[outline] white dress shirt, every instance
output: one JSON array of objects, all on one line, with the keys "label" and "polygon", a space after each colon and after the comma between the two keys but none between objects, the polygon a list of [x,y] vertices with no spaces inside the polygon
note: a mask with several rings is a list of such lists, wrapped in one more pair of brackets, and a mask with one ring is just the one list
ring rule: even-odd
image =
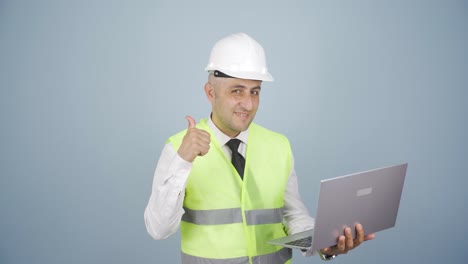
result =
[{"label": "white dress shirt", "polygon": [[[144,213],[145,223],[148,233],[155,239],[163,239],[175,233],[178,229],[180,224],[181,218],[184,213],[183,205],[186,183],[193,164],[182,159],[170,143],[167,143],[163,149],[155,171],[150,199]],[[294,159],[292,168],[288,180],[284,196],[283,224],[284,224],[289,235],[314,228],[314,219],[310,216],[299,195],[297,177],[294,168]],[[220,144],[227,157],[231,160],[231,150],[225,145],[231,138],[221,132],[209,118],[207,124],[213,132],[216,139]],[[239,147],[239,151],[245,158],[246,148],[248,141],[248,130],[240,133],[236,138],[242,141]]]}]

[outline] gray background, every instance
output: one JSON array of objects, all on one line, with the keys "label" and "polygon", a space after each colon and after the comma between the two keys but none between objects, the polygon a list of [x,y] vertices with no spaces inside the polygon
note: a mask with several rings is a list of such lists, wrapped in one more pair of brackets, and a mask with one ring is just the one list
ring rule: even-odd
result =
[{"label": "gray background", "polygon": [[[167,137],[187,126],[184,116],[190,114],[197,119],[208,116],[210,107],[202,89],[207,76],[204,71],[211,48],[215,41],[231,33],[246,32],[258,40],[265,48],[270,70],[277,81],[264,84],[257,123],[287,135],[294,151],[302,196],[313,216],[315,211],[319,180],[363,170],[405,162],[410,162],[396,228],[377,233],[377,239],[338,259],[334,263],[466,263],[467,212],[466,207],[467,136],[468,5],[466,1],[121,1],[4,1],[0,2],[0,100],[1,143],[0,152],[0,263],[179,263],[179,233],[163,241],[153,241],[144,229],[143,212],[150,194],[155,165]],[[318,258],[305,258],[295,253],[294,263],[321,263]]]}]

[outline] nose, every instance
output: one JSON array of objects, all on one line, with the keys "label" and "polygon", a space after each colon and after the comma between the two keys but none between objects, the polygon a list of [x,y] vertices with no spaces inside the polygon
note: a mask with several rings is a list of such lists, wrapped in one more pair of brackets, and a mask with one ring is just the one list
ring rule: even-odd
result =
[{"label": "nose", "polygon": [[258,99],[251,97],[253,96],[247,95],[245,96],[243,96],[240,102],[240,104],[245,110],[250,111],[252,110],[255,104],[255,100],[257,100]]}]

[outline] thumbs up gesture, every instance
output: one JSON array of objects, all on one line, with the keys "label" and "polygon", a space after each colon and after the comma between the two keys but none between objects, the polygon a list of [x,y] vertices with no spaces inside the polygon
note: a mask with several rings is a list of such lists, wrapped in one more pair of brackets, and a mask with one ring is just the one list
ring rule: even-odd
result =
[{"label": "thumbs up gesture", "polygon": [[187,131],[177,152],[181,158],[189,162],[193,162],[197,156],[202,156],[209,152],[210,144],[210,134],[203,130],[195,128],[196,123],[194,119],[190,116],[186,116],[188,123],[188,127]]}]

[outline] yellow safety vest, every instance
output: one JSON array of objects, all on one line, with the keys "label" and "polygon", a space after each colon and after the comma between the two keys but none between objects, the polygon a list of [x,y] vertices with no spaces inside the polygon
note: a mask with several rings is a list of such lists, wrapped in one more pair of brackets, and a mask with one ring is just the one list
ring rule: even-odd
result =
[{"label": "yellow safety vest", "polygon": [[[207,131],[211,134],[210,150],[205,156],[195,158],[186,186],[184,204],[185,213],[182,218],[180,227],[181,233],[182,263],[223,263],[242,264],[247,263],[258,264],[262,263],[275,264],[290,263],[292,253],[290,249],[266,243],[266,241],[286,235],[282,222],[283,218],[284,196],[286,185],[292,167],[292,155],[289,142],[285,136],[271,131],[253,123],[249,126],[249,139],[246,152],[246,162],[244,176],[242,180],[208,127],[206,119],[202,119],[196,127]],[[178,150],[186,131],[182,131],[167,140]]]}]

